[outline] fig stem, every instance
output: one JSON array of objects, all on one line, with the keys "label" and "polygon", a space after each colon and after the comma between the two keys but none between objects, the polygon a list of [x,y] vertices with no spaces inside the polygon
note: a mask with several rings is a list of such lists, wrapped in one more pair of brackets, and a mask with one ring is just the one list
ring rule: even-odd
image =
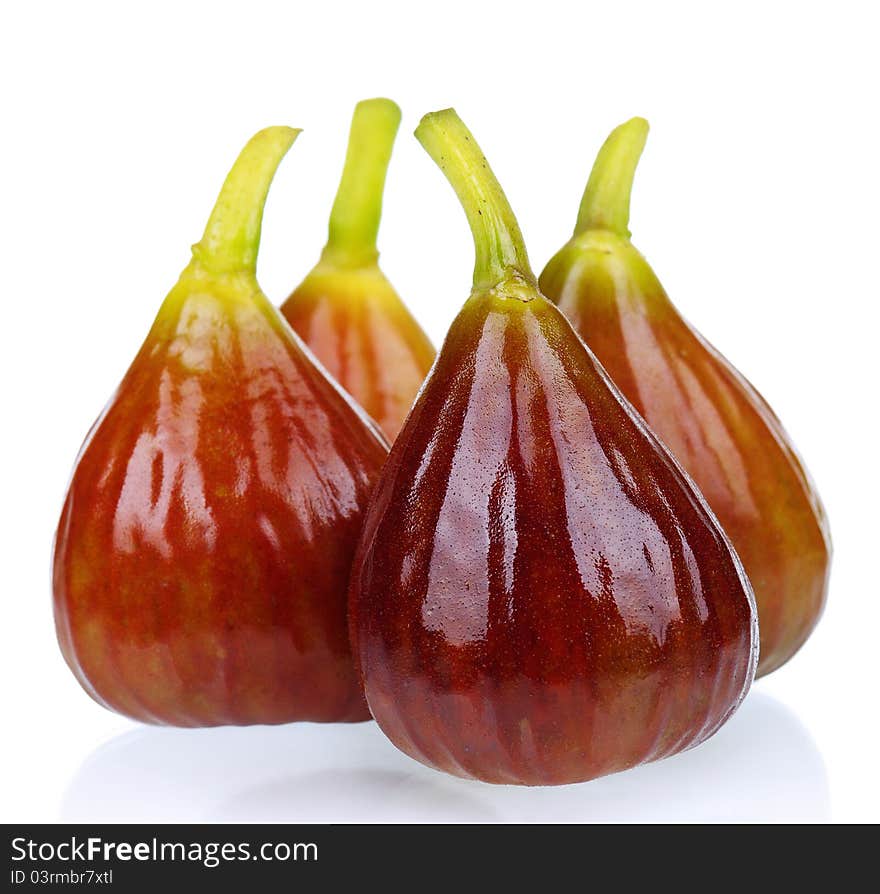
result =
[{"label": "fig stem", "polygon": [[271,183],[278,166],[301,130],[285,126],[265,128],[252,137],[242,150],[226,178],[201,240],[192,249],[194,259],[204,268],[214,273],[250,272],[255,273],[264,207]]},{"label": "fig stem", "polygon": [[607,230],[625,238],[630,238],[629,224],[631,192],[636,169],[648,135],[649,125],[645,118],[634,117],[613,130],[600,149],[589,177],[580,206],[574,236],[589,230]]},{"label": "fig stem", "polygon": [[416,137],[450,182],[465,210],[475,244],[474,290],[489,289],[517,275],[531,283],[535,282],[519,225],[504,193],[474,137],[452,108],[425,115],[415,132]]},{"label": "fig stem", "polygon": [[376,244],[382,209],[383,194],[387,170],[401,117],[400,108],[392,101],[383,97],[358,102],[353,113],[345,162],[341,179],[330,216],[328,241],[322,253],[322,259],[338,266],[357,267],[375,262],[378,257]]}]

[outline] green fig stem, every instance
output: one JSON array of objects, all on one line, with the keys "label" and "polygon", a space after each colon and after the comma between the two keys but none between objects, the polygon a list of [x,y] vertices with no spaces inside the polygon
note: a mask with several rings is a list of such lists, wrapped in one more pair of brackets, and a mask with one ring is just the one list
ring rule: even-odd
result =
[{"label": "green fig stem", "polygon": [[226,178],[201,240],[192,249],[194,259],[205,269],[216,274],[243,272],[255,273],[264,207],[270,186],[278,166],[301,130],[278,125],[259,131],[244,147]]},{"label": "green fig stem", "polygon": [[647,138],[649,125],[645,118],[635,117],[614,129],[602,145],[592,169],[581,203],[575,230],[575,236],[589,230],[606,230],[628,239],[631,235],[629,230],[630,200],[635,172]]},{"label": "green fig stem", "polygon": [[397,105],[389,99],[377,98],[358,102],[353,114],[344,168],[330,217],[328,241],[322,253],[322,260],[343,267],[358,267],[375,262],[378,257],[376,243],[381,215],[385,180],[395,138],[400,124],[401,114]]},{"label": "green fig stem", "polygon": [[475,244],[474,290],[486,290],[512,278],[522,278],[534,284],[535,278],[530,266],[522,234],[508,200],[475,139],[452,108],[425,115],[415,132],[416,137],[445,175],[455,191],[466,213]]}]

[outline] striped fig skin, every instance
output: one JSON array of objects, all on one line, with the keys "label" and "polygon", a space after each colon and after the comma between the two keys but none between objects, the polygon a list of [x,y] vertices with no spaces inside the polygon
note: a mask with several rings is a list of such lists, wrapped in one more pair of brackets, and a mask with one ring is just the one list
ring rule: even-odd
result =
[{"label": "striped fig skin", "polygon": [[58,636],[64,656],[83,687],[100,703],[141,721],[186,726],[317,721],[356,721],[370,718],[349,650],[345,596],[352,558],[369,492],[388,451],[380,436],[316,366],[273,307],[255,287],[228,279],[178,286],[167,300],[142,348],[80,453],[57,531],[54,566],[54,603]]},{"label": "striped fig skin", "polygon": [[407,754],[437,769],[493,783],[560,784],[582,781],[680,752],[712,735],[737,707],[752,681],[758,652],[754,600],[738,559],[693,485],[624,401],[559,311],[537,294],[530,302],[476,292],[458,317],[376,485],[353,568],[350,596],[350,627],[370,709],[386,735]]},{"label": "striped fig skin", "polygon": [[435,352],[428,338],[378,267],[374,266],[355,270],[314,270],[280,308],[283,315],[332,376],[376,422],[391,442],[396,437],[434,360]]},{"label": "striped fig skin", "polygon": [[821,501],[779,419],[751,384],[680,316],[646,261],[630,242],[607,232],[588,232],[576,237],[549,263],[541,278],[542,289],[562,310],[599,359],[617,385],[695,481],[733,543],[754,588],[760,623],[760,657],[758,677],[774,671],[792,657],[808,638],[822,613],[826,598],[831,560],[831,537]]}]

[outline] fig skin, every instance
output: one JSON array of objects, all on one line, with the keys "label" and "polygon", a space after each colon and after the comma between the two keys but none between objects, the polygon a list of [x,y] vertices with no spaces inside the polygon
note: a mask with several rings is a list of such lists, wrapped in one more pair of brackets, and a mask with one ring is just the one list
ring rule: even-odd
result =
[{"label": "fig skin", "polygon": [[[616,130],[603,148],[582,205],[577,231],[571,241],[550,261],[539,279],[542,292],[557,304],[627,398],[695,481],[737,550],[753,586],[759,615],[761,648],[758,677],[776,670],[798,651],[817,624],[825,604],[831,563],[831,537],[822,503],[779,419],[754,387],[678,313],[648,263],[628,239],[629,194],[635,167],[647,134],[647,122],[636,118]],[[606,169],[626,153],[629,170],[608,178],[611,188],[597,198]]]},{"label": "fig skin", "polygon": [[[474,292],[454,323],[375,487],[353,567],[350,595],[350,630],[371,713],[392,742],[414,759],[454,775],[500,784],[549,785],[584,781],[679,752],[711,736],[739,705],[753,679],[757,657],[757,630],[753,597],[739,560],[699,493],[619,393],[560,312],[538,294],[513,216],[502,197],[469,202],[467,179],[486,179],[488,167],[463,125],[448,112],[425,117],[419,135],[434,158],[453,166],[449,175],[471,219],[479,252]],[[488,276],[480,242],[503,256]],[[478,235],[479,220],[512,218]]]},{"label": "fig skin", "polygon": [[433,362],[436,350],[378,265],[377,240],[386,174],[400,119],[400,109],[389,99],[377,98],[359,102],[354,111],[345,166],[330,218],[328,241],[316,266],[280,307],[283,315],[328,371],[379,426],[390,442],[396,437]]},{"label": "fig skin", "polygon": [[253,139],[233,170],[193,260],[163,304],[148,337],[79,454],[56,536],[53,578],[56,627],[63,655],[84,689],[101,704],[140,721],[186,726],[370,719],[347,641],[346,592],[351,562],[369,492],[388,451],[380,435],[319,368],[257,286],[254,271],[260,219],[236,233],[235,171],[256,191],[262,183],[258,162],[281,150],[260,144],[284,139],[271,128]]},{"label": "fig skin", "polygon": [[328,371],[376,422],[390,442],[396,437],[434,360],[435,352],[429,340],[376,263],[348,271],[322,262],[316,267],[282,306],[283,315]]}]

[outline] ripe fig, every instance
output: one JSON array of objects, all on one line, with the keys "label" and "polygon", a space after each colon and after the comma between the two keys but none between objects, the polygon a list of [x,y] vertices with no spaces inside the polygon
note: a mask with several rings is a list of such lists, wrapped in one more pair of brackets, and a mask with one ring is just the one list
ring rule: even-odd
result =
[{"label": "ripe fig", "polygon": [[735,710],[752,682],[757,655],[757,634],[752,593],[735,553],[697,490],[617,390],[559,310],[539,293],[515,218],[478,145],[452,110],[426,115],[415,134],[449,179],[467,214],[477,248],[473,292],[453,324],[375,487],[353,567],[350,594],[350,629],[371,712],[390,740],[413,758],[450,773],[494,783],[555,784],[579,782],[672,754],[708,738]]},{"label": "ripe fig", "polygon": [[361,101],[355,108],[344,170],[330,218],[329,237],[319,262],[281,307],[282,313],[326,368],[379,425],[390,441],[396,436],[435,357],[434,348],[379,267],[376,245],[386,172],[400,119],[400,109],[387,98]]},{"label": "ripe fig", "polygon": [[261,131],[245,147],[226,180],[203,237],[190,262],[163,303],[144,344],[82,448],[75,467],[56,536],[53,579],[56,626],[62,653],[81,684],[99,703],[141,721],[187,726],[369,719],[351,656],[346,619],[346,590],[354,550],[368,496],[388,450],[380,434],[318,366],[256,284],[255,269],[264,203],[275,169],[299,131],[278,126]]},{"label": "ripe fig", "polygon": [[542,291],[558,305],[622,391],[698,485],[737,550],[754,589],[760,623],[759,677],[784,664],[803,645],[817,622],[826,599],[832,542],[821,501],[778,418],[749,382],[679,314],[647,262],[629,240],[629,206],[634,173],[647,136],[648,123],[638,117],[617,128],[602,147],[586,187],[573,237],[549,263],[539,279]]}]

